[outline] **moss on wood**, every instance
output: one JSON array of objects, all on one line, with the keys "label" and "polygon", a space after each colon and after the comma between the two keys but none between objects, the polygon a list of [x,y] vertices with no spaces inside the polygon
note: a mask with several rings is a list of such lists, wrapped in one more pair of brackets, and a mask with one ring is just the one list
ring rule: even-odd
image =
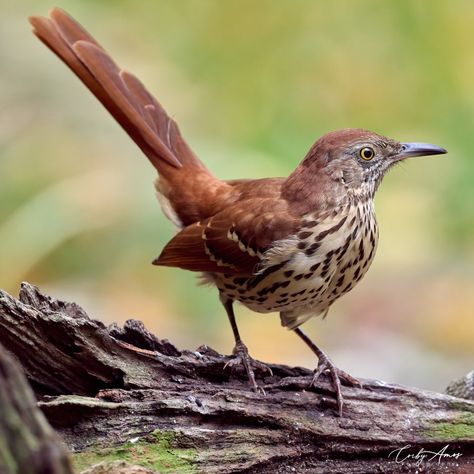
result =
[{"label": "moss on wood", "polygon": [[130,441],[117,447],[97,448],[84,451],[73,455],[73,464],[78,473],[96,464],[103,462],[124,461],[151,469],[163,473],[177,473],[189,474],[197,472],[195,465],[197,454],[197,450],[180,448],[177,442],[178,437],[176,432],[172,431],[155,430],[152,434],[134,442]]}]

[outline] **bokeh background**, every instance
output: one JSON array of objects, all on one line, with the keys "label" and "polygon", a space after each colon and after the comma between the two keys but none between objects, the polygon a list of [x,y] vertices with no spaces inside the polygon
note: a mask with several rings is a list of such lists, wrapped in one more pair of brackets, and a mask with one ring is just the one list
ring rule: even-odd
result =
[{"label": "bokeh background", "polygon": [[[326,321],[312,320],[305,327],[340,367],[353,374],[440,390],[452,379],[463,375],[474,366],[474,32],[474,3],[470,1],[362,1],[258,0],[105,1],[65,0],[57,3],[84,24],[124,67],[136,73],[177,120],[186,138],[206,164],[221,178],[283,176],[291,172],[317,137],[331,130],[346,127],[366,127],[403,141],[428,141],[447,147],[450,155],[410,160],[387,176],[376,198],[381,234],[379,250],[372,268],[355,290],[334,305]],[[198,287],[196,275],[179,270],[153,267],[150,263],[175,231],[161,213],[153,192],[154,171],[143,155],[74,76],[31,33],[25,17],[34,13],[46,14],[53,5],[45,0],[24,0],[0,6],[0,286],[16,295],[21,280],[28,280],[55,297],[77,301],[93,316],[107,322],[121,322],[130,317],[142,319],[152,331],[182,347],[194,348],[205,343],[228,354],[234,345],[229,325],[213,288]],[[313,367],[317,361],[295,335],[280,327],[278,315],[257,315],[240,306],[237,317],[244,338],[254,356],[264,360]]]}]

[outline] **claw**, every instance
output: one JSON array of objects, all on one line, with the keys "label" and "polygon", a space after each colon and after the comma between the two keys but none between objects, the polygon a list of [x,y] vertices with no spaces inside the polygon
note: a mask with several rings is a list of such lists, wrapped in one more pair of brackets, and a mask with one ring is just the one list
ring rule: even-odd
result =
[{"label": "claw", "polygon": [[343,407],[343,398],[341,388],[341,379],[345,381],[350,386],[355,386],[362,387],[362,383],[356,378],[336,367],[332,361],[323,353],[319,358],[319,362],[309,386],[310,387],[314,386],[322,373],[328,371],[330,375],[332,383],[332,386],[336,394],[338,410],[338,414],[341,418]]},{"label": "claw", "polygon": [[256,383],[254,370],[264,372],[268,372],[271,377],[273,374],[271,368],[264,364],[250,357],[247,347],[242,342],[238,342],[234,348],[233,352],[234,358],[229,360],[224,366],[224,371],[228,368],[232,368],[243,365],[247,374],[249,382],[254,392],[266,395],[264,389]]}]

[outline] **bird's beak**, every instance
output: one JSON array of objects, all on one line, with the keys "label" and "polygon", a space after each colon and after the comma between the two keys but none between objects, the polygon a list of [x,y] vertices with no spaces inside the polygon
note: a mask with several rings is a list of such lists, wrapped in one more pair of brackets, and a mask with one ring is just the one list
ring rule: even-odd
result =
[{"label": "bird's beak", "polygon": [[402,143],[402,152],[398,153],[396,157],[397,161],[405,159],[410,157],[425,156],[435,155],[442,154],[446,154],[447,150],[441,147],[432,144],[424,143]]}]

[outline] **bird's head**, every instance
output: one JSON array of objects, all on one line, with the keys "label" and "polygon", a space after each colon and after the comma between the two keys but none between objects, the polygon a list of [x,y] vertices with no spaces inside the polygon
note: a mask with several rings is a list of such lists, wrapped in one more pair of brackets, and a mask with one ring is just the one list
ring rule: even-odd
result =
[{"label": "bird's head", "polygon": [[313,146],[294,174],[305,176],[308,183],[314,183],[314,189],[323,188],[330,194],[333,190],[339,194],[344,193],[362,197],[372,198],[384,175],[395,164],[410,157],[442,154],[447,153],[445,149],[431,144],[421,143],[402,143],[370,131],[359,129],[344,129],[328,133],[320,138]]}]

